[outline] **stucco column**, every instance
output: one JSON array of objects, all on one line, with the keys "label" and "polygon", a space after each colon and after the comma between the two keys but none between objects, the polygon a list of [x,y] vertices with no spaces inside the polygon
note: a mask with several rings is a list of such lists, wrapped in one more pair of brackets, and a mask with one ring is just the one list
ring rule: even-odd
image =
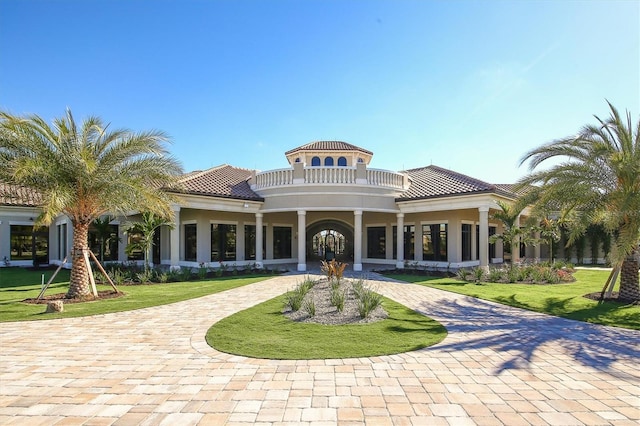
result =
[{"label": "stucco column", "polygon": [[256,240],[255,244],[256,244],[255,250],[256,254],[256,266],[261,269],[263,266],[263,237],[264,239],[263,232],[263,213],[255,213],[256,225]]},{"label": "stucco column", "polygon": [[397,247],[397,251],[396,268],[400,269],[404,269],[404,213],[397,213],[397,239],[396,243]]},{"label": "stucco column", "polygon": [[180,206],[174,206],[173,209],[174,218],[173,219],[174,225],[170,232],[170,269],[174,270],[176,269],[180,269],[179,263],[180,261],[180,234],[181,230],[180,213]]},{"label": "stucco column", "polygon": [[302,210],[298,210],[298,260],[297,271],[306,271],[306,211]]},{"label": "stucco column", "polygon": [[363,213],[362,210],[355,210],[354,213],[354,260],[353,271],[362,271],[363,268],[362,263],[362,217]]},{"label": "stucco column", "polygon": [[479,266],[484,269],[488,270],[489,259],[488,256],[488,246],[489,230],[488,217],[489,207],[479,207],[479,251],[478,256],[479,262]]}]

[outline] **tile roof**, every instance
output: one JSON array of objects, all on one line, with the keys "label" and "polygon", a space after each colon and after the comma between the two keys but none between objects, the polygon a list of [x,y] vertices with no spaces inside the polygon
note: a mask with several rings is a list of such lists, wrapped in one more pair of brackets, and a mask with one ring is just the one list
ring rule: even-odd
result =
[{"label": "tile roof", "polygon": [[13,185],[2,182],[0,182],[0,205],[35,207],[41,205],[42,201],[41,194],[30,188],[22,186]]},{"label": "tile roof", "polygon": [[341,141],[315,141],[290,150],[284,153],[287,155],[299,151],[357,151],[373,155],[372,152],[348,143]]},{"label": "tile roof", "polygon": [[198,171],[185,174],[180,182],[181,190],[185,193],[218,197],[263,201],[263,198],[252,191],[248,182],[252,175],[252,171],[224,164],[204,171]]},{"label": "tile roof", "polygon": [[515,194],[508,190],[505,185],[502,187],[479,180],[457,172],[431,165],[426,167],[408,170],[404,172],[410,176],[410,188],[395,200],[398,201],[405,201],[432,198],[465,194],[494,192],[511,197],[515,197]]}]

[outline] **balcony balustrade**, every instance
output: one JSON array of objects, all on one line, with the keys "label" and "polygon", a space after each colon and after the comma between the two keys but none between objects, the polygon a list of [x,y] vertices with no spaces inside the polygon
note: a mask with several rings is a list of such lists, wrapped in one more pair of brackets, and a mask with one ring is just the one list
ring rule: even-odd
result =
[{"label": "balcony balustrade", "polygon": [[355,167],[332,167],[314,166],[312,167],[304,167],[298,175],[293,168],[271,170],[257,173],[251,182],[252,189],[264,189],[283,186],[312,184],[317,185],[368,185],[401,190],[408,189],[408,177],[403,174],[391,171],[378,169],[359,169]]}]

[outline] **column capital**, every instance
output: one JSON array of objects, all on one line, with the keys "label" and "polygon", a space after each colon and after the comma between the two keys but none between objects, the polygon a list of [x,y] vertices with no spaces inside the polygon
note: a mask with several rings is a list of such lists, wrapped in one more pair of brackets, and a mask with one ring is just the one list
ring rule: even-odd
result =
[{"label": "column capital", "polygon": [[363,211],[361,210],[354,210],[354,215],[358,216],[362,216],[363,215]]},{"label": "column capital", "polygon": [[397,218],[404,218],[405,214],[402,212],[398,213],[396,215]]},{"label": "column capital", "polygon": [[265,215],[264,214],[260,212],[256,212],[255,215],[256,218],[261,218]]},{"label": "column capital", "polygon": [[479,207],[478,208],[479,212],[488,212],[490,209],[490,207],[486,206],[481,206]]},{"label": "column capital", "polygon": [[180,212],[181,208],[181,206],[176,204],[172,204],[171,206],[171,210],[175,213],[176,213]]},{"label": "column capital", "polygon": [[298,217],[299,216],[305,216],[306,214],[306,210],[297,210]]}]

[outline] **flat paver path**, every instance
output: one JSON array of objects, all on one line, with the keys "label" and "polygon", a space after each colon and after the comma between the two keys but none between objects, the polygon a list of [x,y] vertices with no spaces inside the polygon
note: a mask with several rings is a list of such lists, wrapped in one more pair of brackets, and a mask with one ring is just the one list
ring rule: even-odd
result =
[{"label": "flat paver path", "polygon": [[638,425],[640,417],[639,333],[560,319],[507,307],[417,285],[388,282],[374,282],[380,292],[445,324],[450,335],[437,346],[404,354],[369,358],[299,361],[258,360],[220,353],[208,346],[203,338],[209,326],[222,318],[291,289],[301,276],[284,276],[198,299],[135,311],[81,318],[0,324],[0,424],[51,425],[158,425],[280,424],[455,425],[548,425]]}]

